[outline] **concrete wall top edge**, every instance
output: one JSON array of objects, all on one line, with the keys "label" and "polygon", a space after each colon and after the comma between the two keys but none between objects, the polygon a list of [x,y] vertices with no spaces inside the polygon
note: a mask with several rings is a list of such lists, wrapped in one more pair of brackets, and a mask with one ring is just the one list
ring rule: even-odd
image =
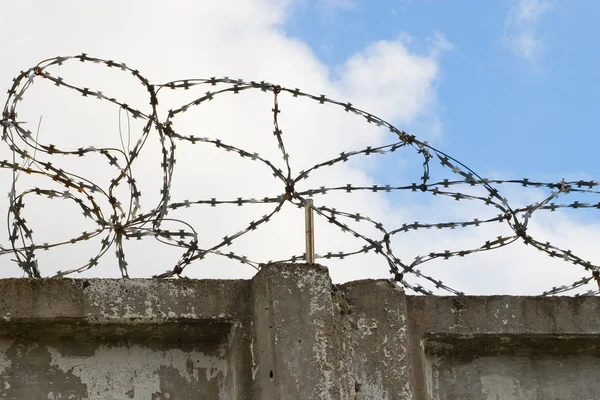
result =
[{"label": "concrete wall top edge", "polygon": [[0,323],[9,322],[50,319],[66,319],[85,320],[89,322],[132,321],[139,323],[186,319],[190,321],[211,319],[228,320],[244,320],[249,314],[249,306],[250,280],[202,280],[180,279],[167,280],[145,279],[72,279],[68,278],[50,279],[18,279],[0,279]]},{"label": "concrete wall top edge", "polygon": [[[77,320],[94,323],[157,323],[182,321],[246,321],[251,314],[253,281],[267,275],[284,279],[299,279],[297,285],[311,285],[323,278],[323,284],[331,286],[326,267],[318,265],[292,264],[272,264],[264,266],[252,280],[138,279],[28,279],[22,278],[0,279],[0,324],[40,320]],[[375,308],[379,305],[389,308],[400,298],[404,299],[395,311],[406,315],[411,330],[419,335],[429,332],[455,334],[476,334],[515,333],[550,334],[554,333],[573,334],[600,332],[600,297],[465,296],[404,296],[404,289],[385,279],[367,279],[332,286],[332,293],[338,288],[348,300],[360,297],[362,305]]]},{"label": "concrete wall top edge", "polygon": [[469,296],[461,297],[407,296],[407,307],[410,324],[415,331],[456,334],[513,333],[550,334],[559,333],[563,334],[600,333],[600,297],[539,297],[517,296]]}]

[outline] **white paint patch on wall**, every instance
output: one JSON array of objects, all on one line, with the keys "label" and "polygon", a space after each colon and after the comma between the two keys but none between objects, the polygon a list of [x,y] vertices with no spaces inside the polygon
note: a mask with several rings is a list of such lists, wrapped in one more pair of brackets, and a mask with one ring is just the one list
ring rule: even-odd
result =
[{"label": "white paint patch on wall", "polygon": [[[196,382],[204,378],[208,381],[218,379],[221,391],[226,390],[223,386],[227,373],[227,359],[208,355],[195,351],[184,351],[177,349],[157,350],[135,345],[127,347],[110,347],[102,344],[91,357],[64,356],[56,349],[48,347],[52,359],[50,363],[63,371],[74,375],[80,378],[82,383],[87,385],[89,400],[103,400],[109,398],[122,398],[126,392],[134,393],[134,399],[150,399],[154,393],[160,393],[160,377],[159,370],[163,367],[175,369],[188,383]],[[205,377],[198,376],[203,369],[207,372]],[[194,364],[193,368],[189,368],[190,363]],[[171,394],[163,393],[165,397]]]},{"label": "white paint patch on wall", "polygon": [[[361,390],[364,394],[365,398],[373,399],[388,400],[391,398],[387,390],[385,389],[382,378],[381,371],[376,371],[376,375],[375,380],[370,379],[363,371],[361,378],[361,382],[363,382],[361,386]],[[364,360],[365,365],[367,360]]]},{"label": "white paint patch on wall", "polygon": [[[13,339],[8,339],[4,338],[0,340],[0,376],[2,376],[3,372],[11,366],[11,362],[8,358],[6,352],[7,354],[7,351],[12,345],[14,341]],[[0,387],[1,390],[3,388],[1,387]]]}]

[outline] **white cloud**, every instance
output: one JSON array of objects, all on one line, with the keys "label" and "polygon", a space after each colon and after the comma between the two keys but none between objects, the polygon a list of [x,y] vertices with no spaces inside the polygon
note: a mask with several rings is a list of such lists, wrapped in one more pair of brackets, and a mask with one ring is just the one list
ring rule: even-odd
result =
[{"label": "white cloud", "polygon": [[[289,3],[254,0],[234,3],[162,2],[104,2],[102,7],[78,2],[56,2],[51,8],[43,1],[13,4],[4,14],[0,34],[16,38],[7,44],[0,67],[0,77],[6,86],[17,72],[49,56],[85,53],[127,62],[155,83],[181,78],[227,76],[269,81],[344,100],[351,96],[356,105],[404,123],[435,103],[435,84],[439,70],[436,49],[427,54],[412,54],[401,41],[378,42],[356,55],[343,66],[339,80],[331,81],[329,67],[320,62],[305,43],[287,36],[282,29],[289,12]],[[346,114],[343,109],[282,95],[280,123],[295,172],[345,151],[393,139],[387,131],[366,125],[363,118]],[[70,149],[88,145],[121,147],[116,129],[118,109],[41,82],[34,85],[22,104],[19,118],[32,125],[43,115],[39,141]],[[179,145],[172,201],[197,198],[278,195],[284,188],[265,170],[208,147]],[[245,92],[236,97],[224,95],[175,119],[175,127],[180,133],[219,138],[282,163],[272,136],[272,95]],[[279,218],[257,234],[242,240],[236,250],[262,260],[303,253],[302,218],[294,208],[286,207]],[[65,204],[37,198],[28,203],[26,213],[38,242],[66,239],[94,227],[83,221],[78,210]],[[127,98],[128,103],[145,110],[148,103],[143,89],[129,76],[76,62],[54,69],[58,75],[86,87],[102,89],[106,94]],[[195,223],[206,246],[236,231],[266,212],[265,207],[224,207],[184,216]],[[147,276],[170,268],[182,251],[147,241],[126,243],[133,276]],[[142,189],[144,208],[155,204],[160,186],[158,142],[151,136],[143,157],[133,166]],[[370,157],[315,173],[311,181],[299,183],[300,188],[372,181],[367,171]],[[93,246],[88,242],[39,254],[41,267],[45,275],[85,262],[92,256]],[[92,156],[85,160],[61,158],[55,161],[105,185],[115,172]],[[253,271],[243,266],[222,266],[220,257],[187,268],[192,276],[246,276]],[[338,200],[341,209],[352,211],[379,204],[372,216],[380,219],[385,200],[360,195]],[[182,97],[163,91],[159,100],[162,116],[168,106],[202,95],[203,90],[191,91]],[[103,265],[88,275],[113,275],[118,272],[112,251],[103,257]],[[344,234],[318,243],[317,251],[348,244],[356,239]],[[369,276],[387,276],[386,266],[369,270]],[[10,174],[2,172],[2,183],[8,192]],[[132,136],[134,143],[141,127],[133,121]],[[33,179],[30,184],[46,187],[52,183]],[[2,256],[3,274],[9,258]],[[207,262],[220,266],[206,271]],[[27,187],[26,175],[22,177],[22,188]],[[322,226],[321,232],[330,232],[330,227]]]},{"label": "white cloud", "polygon": [[[197,77],[228,76],[267,81],[353,103],[357,107],[393,121],[400,128],[422,117],[431,118],[433,129],[440,130],[440,121],[435,113],[437,84],[440,76],[440,56],[452,46],[440,35],[434,35],[428,52],[413,53],[405,39],[375,42],[358,51],[335,71],[317,59],[306,43],[286,35],[283,28],[290,11],[289,3],[260,0],[229,2],[186,2],[138,1],[124,3],[114,0],[96,4],[67,1],[12,2],[0,17],[0,36],[14,38],[5,43],[0,61],[0,83],[7,87],[17,72],[47,57],[82,53],[126,62],[154,82]],[[281,94],[280,124],[294,173],[346,151],[386,143],[395,139],[384,129],[371,126],[360,116],[347,113],[342,108]],[[576,267],[557,264],[544,255],[517,243],[501,251],[424,265],[422,270],[460,289],[481,293],[536,293],[552,285],[568,281]],[[39,141],[65,147],[87,145],[120,147],[117,108],[37,81],[23,101],[19,119],[35,126],[43,114]],[[263,166],[205,145],[179,146],[171,200],[250,197],[281,194],[284,186]],[[272,94],[246,91],[238,95],[222,95],[175,118],[175,130],[186,135],[214,137],[270,158],[279,166],[284,165],[273,138]],[[491,211],[448,199],[435,203],[411,193],[388,197],[362,192],[356,195],[339,194],[315,197],[315,203],[370,216],[392,227],[418,220],[428,222],[469,219]],[[418,182],[422,169],[412,149],[402,149],[387,165],[374,155],[316,171],[310,180],[298,183],[298,189],[330,186],[386,184],[403,185]],[[303,253],[303,212],[287,204],[275,220],[224,250],[238,252],[260,262]],[[188,220],[198,230],[202,247],[208,247],[271,210],[270,206],[221,206],[173,212],[168,216]],[[67,238],[94,228],[71,203],[34,198],[24,209],[38,242]],[[482,230],[444,231],[438,237],[430,231],[397,235],[395,254],[409,263],[413,254],[476,245],[508,229],[500,224]],[[131,76],[76,62],[54,71],[86,87],[101,89],[142,109],[148,106],[146,92]],[[147,239],[125,243],[132,276],[149,276],[172,268],[182,251]],[[589,255],[598,239],[582,241],[599,230],[580,220],[551,219],[538,227],[539,235]],[[160,149],[153,135],[133,169],[143,194],[143,211],[155,205],[160,190]],[[389,277],[387,264],[380,257],[372,255],[321,261],[331,267],[332,278],[338,282],[351,279]],[[41,269],[45,275],[86,262],[98,247],[98,243],[88,242],[39,253]],[[247,278],[253,274],[252,268],[213,255],[184,270],[191,277]],[[106,186],[115,173],[100,157],[69,158],[53,156],[52,161]],[[364,243],[316,218],[316,252],[361,249]],[[162,117],[169,107],[204,95],[205,87],[178,93],[161,91],[159,107]],[[84,276],[114,276],[119,273],[112,248],[99,265]],[[9,255],[0,257],[0,276],[18,276]],[[49,187],[53,183],[22,176],[22,190],[29,184]],[[0,185],[9,191],[10,171],[0,171]],[[140,123],[132,122],[132,139],[139,137]],[[434,179],[451,177],[448,171],[444,176],[433,170]],[[0,215],[7,213],[6,200],[0,204]],[[9,155],[5,145],[0,150],[2,159]],[[382,170],[395,162],[393,170]],[[410,276],[410,282],[423,282]]]},{"label": "white cloud", "polygon": [[531,63],[535,63],[543,54],[545,50],[544,42],[539,28],[540,22],[544,14],[548,12],[552,7],[552,2],[549,0],[516,0],[510,9],[505,22],[505,31],[504,38],[505,42],[511,51],[516,55],[523,58]]},{"label": "white cloud", "polygon": [[395,41],[379,41],[368,46],[365,50],[354,55],[341,67],[339,84],[342,88],[346,88],[346,96],[355,102],[359,101],[370,110],[377,110],[377,114],[384,118],[402,125],[409,124],[420,115],[429,111],[436,105],[436,86],[439,75],[439,58],[442,52],[450,50],[452,46],[441,34],[437,34],[431,42],[429,52],[425,54],[413,54],[407,47],[406,42],[411,40],[405,36]]},{"label": "white cloud", "polygon": [[[568,285],[585,276],[589,278],[591,274],[579,266],[571,264],[558,257],[551,257],[519,239],[514,243],[502,248],[447,260],[440,259],[422,264],[419,269],[451,286],[472,294],[515,294],[538,295],[554,286]],[[567,209],[557,211],[541,210],[534,212],[527,231],[533,238],[543,243],[548,242],[597,265],[598,259],[595,243],[600,239],[600,224],[596,218],[588,218],[595,214],[593,209],[587,211]],[[477,228],[457,228],[453,230],[433,230],[413,231],[398,235],[393,244],[406,259],[432,252],[454,251],[480,248],[487,240],[493,240],[500,236],[513,236],[513,232],[505,223],[494,222]],[[482,220],[498,215],[498,211],[479,202],[434,198],[423,203],[411,202],[404,212],[413,218],[408,221],[430,222],[471,221],[475,218]],[[548,190],[521,187],[514,185],[495,185],[514,207],[538,202],[550,194]],[[582,197],[573,194],[559,197],[555,203],[571,204],[575,200],[582,202]],[[568,293],[573,294],[598,289],[598,285],[593,281],[584,287]]]}]

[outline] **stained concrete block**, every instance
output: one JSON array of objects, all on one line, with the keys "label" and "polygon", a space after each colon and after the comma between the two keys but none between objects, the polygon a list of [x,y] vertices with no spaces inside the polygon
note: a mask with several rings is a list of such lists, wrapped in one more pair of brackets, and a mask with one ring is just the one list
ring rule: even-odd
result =
[{"label": "stained concrete block", "polygon": [[251,281],[196,280],[12,279],[0,280],[0,399],[205,399],[274,400],[295,399],[386,400],[403,399],[426,400],[457,399],[512,400],[599,399],[600,389],[600,297],[556,298],[494,296],[488,297],[445,297],[405,296],[404,291],[388,281],[360,281],[332,286],[326,267],[316,265],[280,264],[264,266]]},{"label": "stained concrete block", "polygon": [[249,281],[140,280],[8,279],[0,281],[0,399],[153,399],[248,399],[250,380],[243,367],[249,354],[248,344],[249,310]]},{"label": "stained concrete block", "polygon": [[340,356],[340,350],[334,329],[334,313],[331,293],[332,287],[326,268],[316,265],[303,265],[274,264],[263,267],[253,280],[253,342],[252,347],[253,361],[252,370],[256,399],[335,399],[348,398],[340,393],[348,388],[340,384],[340,375],[336,369],[336,362]]},{"label": "stained concrete block", "polygon": [[600,314],[600,298],[588,296],[574,297],[506,296],[465,296],[461,297],[449,296],[409,296],[407,300],[411,324],[419,331],[470,335],[475,334],[493,334],[502,333],[561,334],[599,332]]},{"label": "stained concrete block", "polygon": [[341,306],[340,314],[347,323],[344,332],[346,337],[345,344],[345,351],[352,366],[351,375],[355,392],[353,399],[399,399],[406,400],[415,398],[412,377],[412,367],[410,351],[410,341],[406,318],[406,298],[402,289],[388,280],[364,280],[345,284],[338,287],[342,294],[337,300]]},{"label": "stained concrete block", "polygon": [[153,323],[178,319],[198,320],[217,319],[237,320],[249,316],[248,302],[238,301],[249,296],[250,282],[242,280],[202,280],[180,279],[163,280],[147,279],[90,279],[48,278],[46,279],[0,279],[0,320],[18,322],[24,322],[30,320],[76,320],[104,324],[115,322]]},{"label": "stained concrete block", "polygon": [[470,400],[486,399],[543,400],[600,399],[600,337],[596,335],[491,335],[475,335],[469,338],[443,334],[441,335],[428,335],[423,344],[426,361],[426,374],[428,378],[428,398],[435,400],[455,398]]},{"label": "stained concrete block", "polygon": [[526,297],[514,296],[462,297],[437,297],[411,296],[406,299],[417,394],[419,400],[438,400],[450,398],[496,400],[576,400],[600,399],[600,297]]}]

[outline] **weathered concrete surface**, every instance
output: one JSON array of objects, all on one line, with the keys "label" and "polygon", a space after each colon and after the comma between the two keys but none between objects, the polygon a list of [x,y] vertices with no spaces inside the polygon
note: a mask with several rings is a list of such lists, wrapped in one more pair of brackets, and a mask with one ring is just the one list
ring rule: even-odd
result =
[{"label": "weathered concrete surface", "polygon": [[479,297],[416,297],[407,297],[408,318],[418,399],[450,399],[565,400],[600,399],[600,298],[596,297],[517,297],[501,296]]},{"label": "weathered concrete surface", "polygon": [[460,338],[440,337],[427,339],[424,346],[426,354],[429,395],[430,399],[525,399],[530,400],[571,399],[600,399],[600,337],[595,335],[591,337],[516,337],[512,336]]},{"label": "weathered concrete surface", "polygon": [[406,318],[406,298],[403,290],[389,281],[381,280],[364,280],[345,284],[337,287],[339,293],[336,298],[341,318],[344,323],[342,329],[337,335],[344,334],[346,363],[352,367],[347,376],[351,378],[351,383],[354,387],[355,396],[349,398],[364,399],[413,399],[414,388],[413,387],[409,337]]},{"label": "weathered concrete surface", "polygon": [[252,370],[256,399],[412,399],[408,336],[406,322],[405,296],[402,290],[386,281],[361,281],[333,287],[326,269],[320,266],[292,265],[270,265],[263,268],[254,279]]},{"label": "weathered concrete surface", "polygon": [[478,399],[539,400],[600,399],[600,298],[467,297],[439,297],[405,296],[402,289],[385,280],[367,280],[332,286],[326,268],[317,265],[277,264],[265,266],[251,281],[52,279],[0,279],[0,399],[277,399],[386,399]]},{"label": "weathered concrete surface", "polygon": [[175,280],[166,281],[138,280],[0,279],[0,399],[136,399],[247,398],[249,381],[245,373],[248,334],[250,281],[209,281]]},{"label": "weathered concrete surface", "polygon": [[336,362],[340,357],[336,333],[334,329],[334,316],[331,292],[332,286],[327,271],[324,267],[316,266],[309,268],[303,265],[274,265],[265,266],[253,280],[253,340],[252,352],[254,363],[252,367],[255,381],[255,399],[332,399],[349,398],[341,393],[347,388],[340,381],[340,374],[336,373]]}]

